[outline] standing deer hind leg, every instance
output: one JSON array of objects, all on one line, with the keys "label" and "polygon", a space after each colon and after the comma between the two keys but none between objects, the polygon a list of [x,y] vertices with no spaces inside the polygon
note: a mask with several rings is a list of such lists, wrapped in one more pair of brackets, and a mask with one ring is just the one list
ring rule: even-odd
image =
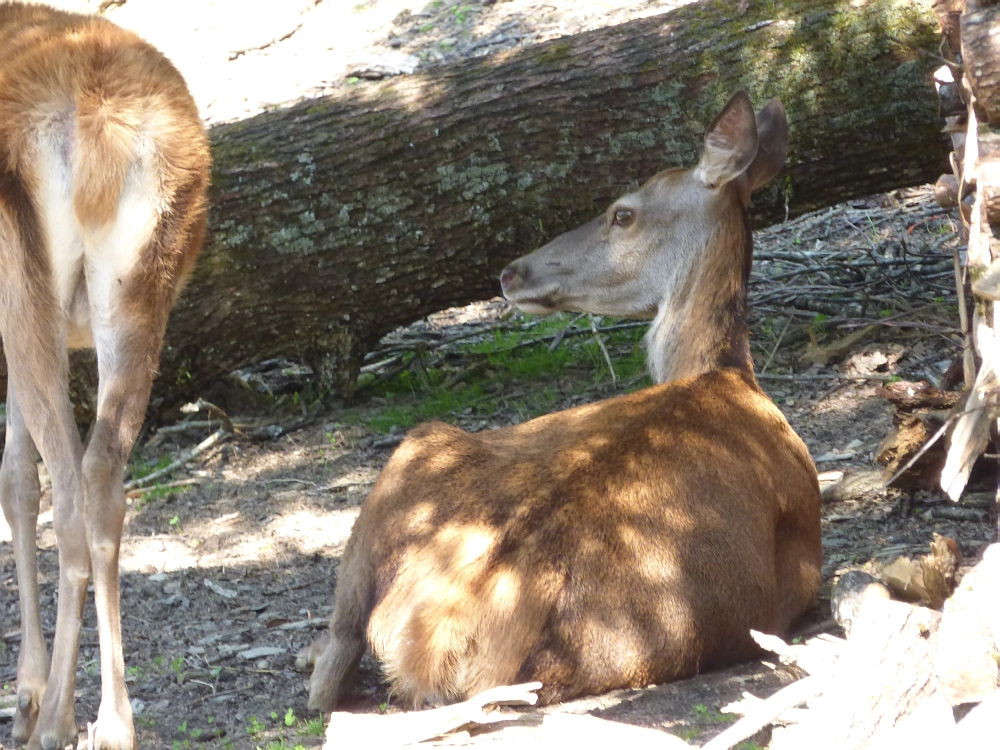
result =
[{"label": "standing deer hind leg", "polygon": [[121,626],[119,560],[126,504],[123,482],[124,468],[145,415],[176,280],[169,266],[180,262],[191,225],[171,223],[189,207],[182,196],[163,217],[157,205],[155,192],[149,189],[150,165],[137,162],[119,200],[117,216],[88,247],[85,263],[91,328],[97,354],[99,379],[96,420],[82,462],[86,535],[92,564],[100,646],[102,694],[94,735],[98,750],[129,750],[137,745],[125,682]]},{"label": "standing deer hind leg", "polygon": [[16,398],[12,383],[8,382],[6,407],[7,423],[3,460],[0,464],[0,503],[12,534],[19,593],[22,637],[17,669],[18,704],[11,736],[15,743],[23,744],[27,742],[34,728],[49,669],[49,656],[43,637],[39,605],[36,532],[40,495],[40,488],[36,465],[37,453]]},{"label": "standing deer hind leg", "polygon": [[83,459],[84,499],[87,540],[92,562],[100,644],[102,695],[96,726],[96,747],[123,750],[136,746],[131,712],[125,684],[120,608],[119,559],[126,504],[123,482],[124,467],[145,413],[163,327],[140,320],[123,324],[116,320],[94,325],[100,375],[96,422]]},{"label": "standing deer hind leg", "polygon": [[[14,429],[15,452],[4,457],[3,479],[4,509],[12,529],[20,583],[25,587],[21,601],[30,597],[27,609],[22,609],[26,631],[25,653],[19,661],[19,706],[15,724],[19,740],[30,733],[29,748],[60,748],[77,741],[74,696],[80,629],[90,567],[83,517],[82,446],[68,393],[67,329],[50,285],[48,270],[43,262],[29,271],[28,264],[38,260],[38,235],[23,193],[11,181],[2,181],[0,188],[0,252],[5,273],[0,282],[0,329],[8,365],[8,380],[15,406],[7,418]],[[34,468],[29,449],[32,439],[51,475],[55,528],[59,549],[59,581],[55,643],[43,692],[37,686],[47,659],[35,618],[37,610],[37,569],[34,557],[34,521],[37,516],[37,478],[32,482],[27,473]],[[15,207],[23,215],[20,230],[13,220]],[[37,245],[27,253],[26,243]]]}]

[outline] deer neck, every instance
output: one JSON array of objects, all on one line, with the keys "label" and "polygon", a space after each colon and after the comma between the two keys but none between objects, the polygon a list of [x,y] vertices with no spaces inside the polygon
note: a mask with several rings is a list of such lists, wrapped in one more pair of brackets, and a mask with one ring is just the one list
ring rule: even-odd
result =
[{"label": "deer neck", "polygon": [[725,367],[735,367],[753,376],[753,364],[749,346],[746,304],[746,294],[752,259],[752,236],[746,211],[738,212],[739,220],[716,226],[704,247],[694,252],[688,268],[675,276],[665,294],[653,323],[646,336],[649,369],[655,382],[659,383],[700,374]]}]

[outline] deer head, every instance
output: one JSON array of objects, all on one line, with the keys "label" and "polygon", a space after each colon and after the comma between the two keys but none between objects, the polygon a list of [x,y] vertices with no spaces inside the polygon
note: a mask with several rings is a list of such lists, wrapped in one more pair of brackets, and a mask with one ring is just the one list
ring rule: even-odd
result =
[{"label": "deer head", "polygon": [[526,312],[542,314],[570,311],[635,318],[655,318],[647,338],[651,370],[658,382],[730,365],[752,369],[746,337],[745,296],[752,254],[751,238],[746,211],[751,192],[769,182],[784,165],[787,147],[787,125],[783,105],[774,98],[755,116],[748,95],[741,90],[733,96],[707,129],[701,161],[692,169],[670,169],[660,172],[635,192],[617,199],[602,215],[510,264],[500,275],[504,296]]}]

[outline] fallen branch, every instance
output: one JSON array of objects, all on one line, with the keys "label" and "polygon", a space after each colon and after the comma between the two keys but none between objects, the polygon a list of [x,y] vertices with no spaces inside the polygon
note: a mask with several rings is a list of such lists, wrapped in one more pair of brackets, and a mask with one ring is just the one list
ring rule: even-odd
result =
[{"label": "fallen branch", "polygon": [[627,747],[631,750],[690,750],[691,746],[679,738],[661,731],[607,720],[590,715],[559,713],[537,713],[489,712],[488,707],[503,705],[533,705],[537,698],[533,691],[541,687],[541,682],[522,685],[498,687],[484,692],[465,702],[445,707],[386,715],[333,712],[327,728],[325,750],[338,750],[344,747],[393,748],[417,745],[450,747],[481,744],[483,732],[493,732],[486,740],[522,750],[549,750],[554,747]]},{"label": "fallen branch", "polygon": [[464,702],[429,710],[405,712],[387,715],[358,714],[347,712],[333,712],[328,723],[326,748],[359,747],[385,748],[422,742],[445,734],[470,723],[486,724],[513,717],[502,714],[489,715],[487,708],[502,705],[534,705],[537,701],[536,691],[542,687],[542,683],[535,682],[511,686],[501,686],[486,691]]},{"label": "fallen branch", "polygon": [[781,333],[778,337],[770,353],[762,367],[760,373],[762,375],[764,374],[771,363],[782,342],[788,330],[793,318],[789,316]]},{"label": "fallen branch", "polygon": [[234,432],[234,426],[228,414],[221,408],[201,398],[195,402],[186,404],[180,408],[182,413],[191,414],[202,412],[206,412],[211,419],[213,417],[221,421],[225,430],[230,433]]},{"label": "fallen branch", "polygon": [[[188,478],[155,485],[159,489],[169,489],[199,485],[204,483],[203,479],[195,477],[196,478]],[[142,496],[150,487],[138,488],[127,491],[126,498],[134,498]]]},{"label": "fallen branch", "polygon": [[827,381],[836,379],[854,381],[892,382],[896,375],[874,373],[865,375],[859,374],[848,374],[840,373],[818,374],[803,373],[799,374],[783,374],[759,373],[755,376],[760,380],[769,380],[795,382],[802,381]]},{"label": "fallen branch", "polygon": [[[805,703],[819,695],[825,687],[825,680],[811,675],[789,685],[764,700],[754,701],[755,706],[751,712],[703,746],[701,750],[728,750],[743,741],[751,737],[765,727],[772,723],[788,710]],[[723,712],[732,713],[726,710],[732,707],[723,707]]]},{"label": "fallen branch", "polygon": [[221,428],[209,437],[168,465],[145,476],[125,483],[125,491],[147,487],[155,483],[162,477],[168,476],[181,467],[187,464],[219,443],[230,438],[232,433]]}]

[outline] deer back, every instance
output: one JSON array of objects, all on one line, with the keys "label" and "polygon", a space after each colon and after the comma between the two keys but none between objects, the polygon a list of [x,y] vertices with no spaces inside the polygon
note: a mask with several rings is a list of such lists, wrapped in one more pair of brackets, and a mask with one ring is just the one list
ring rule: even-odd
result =
[{"label": "deer back", "polygon": [[616,201],[606,214],[512,264],[500,277],[506,294],[519,306],[539,313],[563,309],[654,318],[649,350],[660,384],[639,392],[541,417],[520,425],[472,434],[440,422],[416,427],[401,444],[366,500],[342,559],[329,635],[311,681],[310,706],[325,709],[335,703],[366,642],[370,644],[398,693],[413,700],[461,698],[496,685],[539,680],[543,702],[675,679],[744,659],[756,651],[749,629],[782,634],[811,604],[820,582],[820,489],[807,449],[754,379],[746,337],[745,300],[752,246],[745,210],[750,191],[777,173],[784,158],[784,113],[775,101],[755,116],[745,94],[738,93],[710,126],[698,167],[661,173],[636,193]]}]

